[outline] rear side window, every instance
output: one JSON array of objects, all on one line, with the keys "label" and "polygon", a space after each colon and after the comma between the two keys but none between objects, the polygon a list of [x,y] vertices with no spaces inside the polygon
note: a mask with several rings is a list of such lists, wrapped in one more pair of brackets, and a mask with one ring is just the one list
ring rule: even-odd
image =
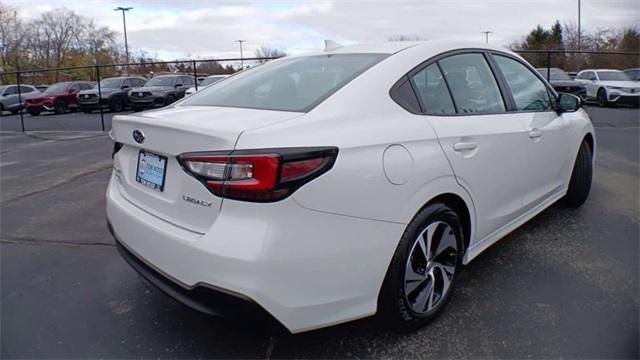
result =
[{"label": "rear side window", "polygon": [[495,79],[483,55],[475,53],[450,56],[439,61],[441,67],[450,89],[458,113],[497,113],[505,111],[505,106]]},{"label": "rear side window", "polygon": [[494,55],[494,58],[508,85],[515,102],[517,111],[544,111],[552,109],[551,100],[546,86],[531,70],[521,63],[517,61],[504,56]]},{"label": "rear side window", "polygon": [[133,87],[140,87],[144,85],[145,81],[141,79],[134,78],[130,80],[133,84]]},{"label": "rear side window", "polygon": [[430,114],[453,114],[456,112],[445,81],[437,65],[438,64],[431,64],[420,71],[411,77],[412,82],[423,107],[425,113]]},{"label": "rear side window", "polygon": [[183,85],[195,85],[195,82],[193,78],[192,77],[184,76],[186,77],[182,77]]},{"label": "rear side window", "polygon": [[216,106],[223,106],[272,110],[304,112],[309,110],[321,102],[332,93],[336,91],[370,67],[383,59],[387,55],[379,54],[333,54],[291,58],[274,61],[248,70],[233,76],[225,80],[214,84],[186,99],[181,105]]}]

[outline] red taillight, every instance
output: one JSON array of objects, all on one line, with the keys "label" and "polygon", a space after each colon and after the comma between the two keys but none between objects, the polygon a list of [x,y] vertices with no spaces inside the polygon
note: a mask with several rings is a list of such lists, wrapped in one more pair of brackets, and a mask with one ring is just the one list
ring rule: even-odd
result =
[{"label": "red taillight", "polygon": [[337,155],[338,148],[289,148],[285,149],[261,150],[250,151],[245,150],[223,155],[215,153],[192,153],[179,156],[179,162],[187,172],[205,184],[210,191],[216,195],[232,199],[261,202],[277,201],[289,195],[299,187],[330,169],[334,162]]}]

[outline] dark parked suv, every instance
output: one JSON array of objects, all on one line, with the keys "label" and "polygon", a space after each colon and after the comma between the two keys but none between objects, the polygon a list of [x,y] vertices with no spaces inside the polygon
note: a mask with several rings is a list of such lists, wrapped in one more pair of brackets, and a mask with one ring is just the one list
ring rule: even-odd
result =
[{"label": "dark parked suv", "polygon": [[129,93],[129,97],[133,111],[139,111],[146,108],[161,107],[172,103],[178,99],[184,97],[186,90],[195,84],[194,78],[187,75],[179,75],[160,75],[152,78],[142,87],[134,90]]},{"label": "dark parked suv", "polygon": [[547,79],[552,87],[558,92],[569,93],[578,96],[584,100],[586,97],[586,87],[580,82],[571,78],[571,76],[563,70],[558,68],[537,68],[536,70],[546,79]]},{"label": "dark parked suv", "polygon": [[53,111],[57,114],[65,113],[67,109],[73,110],[77,110],[76,95],[79,91],[92,88],[95,84],[94,82],[82,81],[75,81],[71,82],[63,82],[54,84],[50,86],[42,93],[26,100],[26,110],[33,116],[37,116],[43,111]]},{"label": "dark parked suv", "polygon": [[128,94],[133,89],[141,88],[146,83],[146,79],[138,77],[115,77],[101,80],[99,89],[97,85],[92,89],[80,91],[77,95],[76,100],[81,110],[87,113],[101,108],[108,108],[113,112],[117,112],[121,111],[130,104]]}]

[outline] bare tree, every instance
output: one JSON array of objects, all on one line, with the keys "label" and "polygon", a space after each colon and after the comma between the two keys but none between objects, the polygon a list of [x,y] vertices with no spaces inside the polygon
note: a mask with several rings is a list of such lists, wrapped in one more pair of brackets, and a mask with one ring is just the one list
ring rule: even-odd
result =
[{"label": "bare tree", "polygon": [[428,40],[419,35],[411,34],[397,34],[390,36],[387,41],[421,41]]},{"label": "bare tree", "polygon": [[15,69],[18,64],[19,55],[23,40],[23,30],[22,23],[18,17],[17,12],[14,8],[0,3],[0,71],[10,71]]},{"label": "bare tree", "polygon": [[[277,58],[284,57],[288,55],[285,50],[266,46],[262,46],[254,51],[255,57],[260,58]],[[258,62],[263,63],[269,60],[261,60]]]}]

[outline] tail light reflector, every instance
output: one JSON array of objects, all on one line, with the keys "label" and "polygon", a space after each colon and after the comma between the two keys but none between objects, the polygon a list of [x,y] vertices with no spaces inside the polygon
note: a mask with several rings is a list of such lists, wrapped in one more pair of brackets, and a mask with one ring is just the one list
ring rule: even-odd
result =
[{"label": "tail light reflector", "polygon": [[337,156],[338,149],[334,147],[326,148],[297,148],[245,150],[224,154],[216,153],[191,153],[180,155],[178,159],[184,170],[199,180],[214,194],[218,196],[239,200],[259,202],[269,202],[281,200],[291,194],[298,188],[329,170],[333,165]]}]

